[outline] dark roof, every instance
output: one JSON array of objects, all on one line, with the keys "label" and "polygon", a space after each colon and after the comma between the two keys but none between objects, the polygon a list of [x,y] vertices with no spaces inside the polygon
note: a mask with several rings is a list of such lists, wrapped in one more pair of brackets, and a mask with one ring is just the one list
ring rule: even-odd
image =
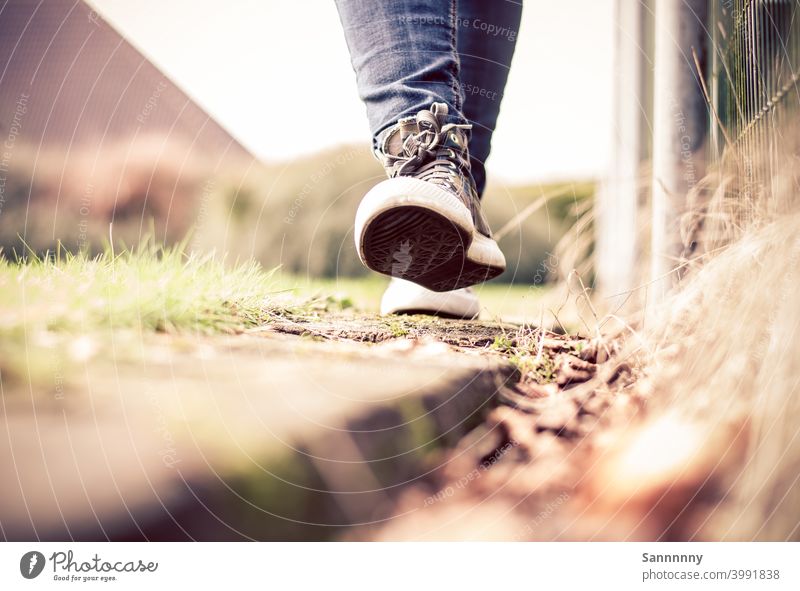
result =
[{"label": "dark roof", "polygon": [[7,0],[0,7],[0,143],[5,142],[11,132],[15,141],[35,145],[71,145],[76,148],[86,144],[109,143],[139,135],[154,133],[193,144],[193,149],[218,157],[224,153],[224,158],[253,159],[251,154],[82,0]]}]

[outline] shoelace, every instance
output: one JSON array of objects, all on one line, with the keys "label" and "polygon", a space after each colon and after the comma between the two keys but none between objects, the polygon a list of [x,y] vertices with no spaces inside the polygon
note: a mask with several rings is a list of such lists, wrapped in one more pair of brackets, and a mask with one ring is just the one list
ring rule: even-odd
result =
[{"label": "shoelace", "polygon": [[[388,155],[389,164],[393,170],[392,176],[413,175],[420,179],[447,185],[451,191],[457,191],[456,183],[458,178],[463,175],[462,170],[469,167],[464,148],[458,134],[454,133],[456,129],[467,130],[471,129],[471,125],[459,124],[450,124],[442,125],[439,118],[440,112],[438,105],[433,105],[430,111],[421,111],[417,116],[418,133],[409,135],[404,142],[401,156]],[[445,145],[449,135],[452,143],[461,146],[459,151]]]}]

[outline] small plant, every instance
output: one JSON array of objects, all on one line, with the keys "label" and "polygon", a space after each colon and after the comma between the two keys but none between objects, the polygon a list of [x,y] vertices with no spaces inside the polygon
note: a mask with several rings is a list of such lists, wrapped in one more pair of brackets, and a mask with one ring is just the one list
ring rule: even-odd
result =
[{"label": "small plant", "polygon": [[556,378],[555,371],[555,362],[553,356],[547,354],[538,356],[522,351],[509,356],[509,361],[517,368],[523,376],[541,384],[553,382]]},{"label": "small plant", "polygon": [[391,333],[393,337],[398,338],[408,336],[409,331],[405,324],[399,321],[392,321],[387,323],[387,326]]},{"label": "small plant", "polygon": [[[503,355],[518,369],[525,379],[531,379],[541,384],[553,382],[556,378],[555,356],[557,351],[551,347],[544,347],[540,341],[541,331],[528,328],[522,328],[513,337],[505,333],[496,336],[490,348],[495,350]],[[563,348],[573,348],[573,342],[564,339]]]},{"label": "small plant", "polygon": [[494,341],[491,346],[494,349],[502,353],[507,353],[509,354],[514,352],[514,344],[512,340],[506,334],[502,334],[495,337]]}]

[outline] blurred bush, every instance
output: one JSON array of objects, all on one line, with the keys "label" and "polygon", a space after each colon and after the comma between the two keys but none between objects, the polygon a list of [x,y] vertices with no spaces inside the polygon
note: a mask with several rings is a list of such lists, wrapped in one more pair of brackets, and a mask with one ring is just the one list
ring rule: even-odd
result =
[{"label": "blurred bush", "polygon": [[[35,252],[53,248],[60,242],[70,250],[99,250],[112,236],[115,243],[136,244],[149,234],[168,244],[185,239],[190,250],[223,252],[229,261],[253,258],[269,268],[280,265],[285,271],[317,277],[358,276],[369,273],[359,262],[353,245],[352,226],[357,203],[368,189],[386,177],[366,146],[344,146],[275,166],[253,160],[219,169],[219,159],[193,151],[191,146],[157,137],[147,137],[103,149],[100,160],[95,152],[36,151],[19,146],[6,179],[0,211],[0,243],[6,256],[20,249],[20,236]],[[484,200],[486,213],[495,231],[505,225],[531,203],[555,188],[563,188],[564,193],[508,230],[500,242],[510,267],[500,280],[529,284],[545,281],[552,266],[548,255],[573,222],[576,206],[593,195],[593,182],[565,183],[558,185],[507,186],[497,182],[489,185]]]}]

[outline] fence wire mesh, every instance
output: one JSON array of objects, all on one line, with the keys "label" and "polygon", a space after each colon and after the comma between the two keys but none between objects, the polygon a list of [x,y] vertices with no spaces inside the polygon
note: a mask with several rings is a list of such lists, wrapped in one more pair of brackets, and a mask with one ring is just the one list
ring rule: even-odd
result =
[{"label": "fence wire mesh", "polygon": [[800,30],[798,0],[716,0],[712,2],[714,19],[712,34],[714,42],[714,63],[712,71],[716,93],[715,100],[718,116],[714,133],[719,154],[725,147],[738,158],[750,186],[747,192],[768,193],[778,155],[793,139],[789,135],[797,132],[797,126],[791,124],[798,117],[800,101]]}]

